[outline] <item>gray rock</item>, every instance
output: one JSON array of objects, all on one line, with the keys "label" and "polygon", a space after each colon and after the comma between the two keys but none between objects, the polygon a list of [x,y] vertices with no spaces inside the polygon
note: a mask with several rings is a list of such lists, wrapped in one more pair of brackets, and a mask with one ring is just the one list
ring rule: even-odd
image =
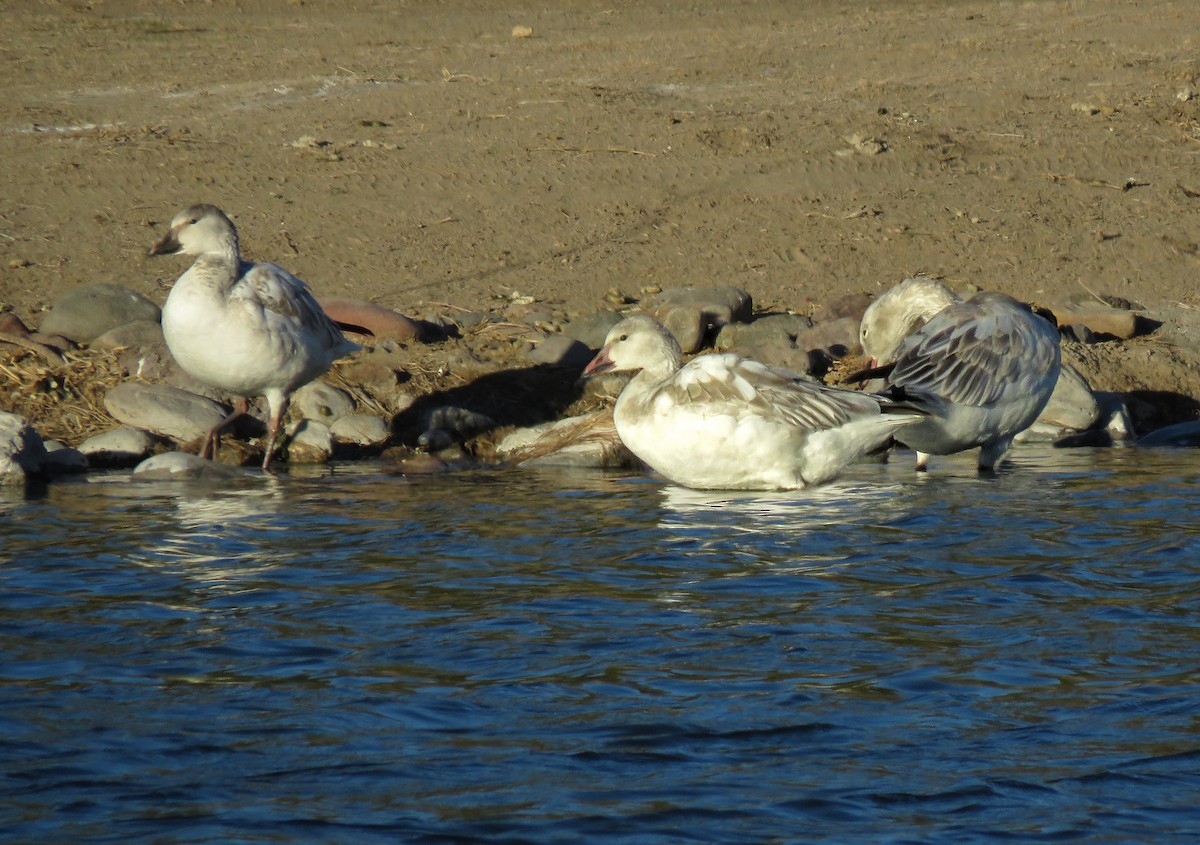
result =
[{"label": "gray rock", "polygon": [[44,472],[47,458],[47,453],[41,437],[24,419],[14,414],[0,411],[0,486],[15,486],[25,484],[33,477],[40,475]]},{"label": "gray rock", "polygon": [[327,462],[333,454],[333,441],[329,425],[310,419],[302,419],[288,426],[286,432],[286,452],[287,462],[291,465],[321,464]]},{"label": "gray rock", "polygon": [[425,422],[426,430],[440,429],[452,434],[459,440],[466,440],[475,435],[489,430],[495,427],[495,423],[489,416],[456,406],[441,406],[430,411]]},{"label": "gray rock", "polygon": [[39,330],[44,333],[60,335],[78,343],[89,343],[109,330],[140,320],[159,322],[161,315],[159,306],[140,294],[122,286],[110,284],[95,284],[76,288],[68,292],[55,302]]},{"label": "gray rock", "polygon": [[752,318],[753,304],[751,295],[743,289],[730,286],[669,287],[643,303],[643,310],[652,314],[660,310],[666,310],[678,306],[688,306],[697,307],[706,313],[721,319],[721,323],[737,321],[746,322]]},{"label": "gray rock", "polygon": [[182,443],[190,442],[204,435],[227,416],[227,409],[211,400],[171,386],[124,382],[109,390],[105,397],[105,409],[117,420],[129,426],[162,435]]},{"label": "gray rock", "polygon": [[[1055,441],[1060,438],[1094,428],[1101,420],[1100,407],[1087,382],[1075,368],[1064,362],[1054,390],[1046,407],[1032,425],[1014,438],[1019,442],[1038,442]],[[1087,445],[1093,445],[1085,438],[1078,441]]]},{"label": "gray rock", "polygon": [[1116,442],[1126,442],[1134,440],[1136,436],[1132,418],[1124,398],[1120,393],[1097,392],[1093,394],[1100,408],[1100,415],[1104,429]]},{"label": "gray rock", "polygon": [[89,437],[79,445],[79,450],[93,467],[118,467],[135,466],[152,454],[157,443],[150,434],[137,428],[121,427]]},{"label": "gray rock", "polygon": [[609,331],[623,319],[623,315],[615,311],[609,310],[602,310],[575,319],[569,322],[564,330],[564,334],[579,341],[592,350],[599,350],[603,345]]},{"label": "gray rock", "polygon": [[1200,446],[1200,421],[1187,421],[1157,429],[1143,436],[1136,441],[1137,446],[1152,447],[1195,447]]},{"label": "gray rock", "polygon": [[859,337],[860,319],[852,317],[844,317],[816,324],[811,328],[798,334],[795,340],[796,348],[806,351],[819,350],[826,352],[834,359],[861,352]]},{"label": "gray rock", "polygon": [[440,428],[426,429],[418,438],[416,446],[430,453],[438,452],[456,445],[457,441],[454,435],[450,432]]},{"label": "gray rock", "polygon": [[109,330],[93,339],[90,344],[93,349],[108,350],[123,348],[131,348],[136,349],[148,346],[165,345],[161,325],[158,321],[148,320],[137,320]]},{"label": "gray rock", "polygon": [[582,367],[586,365],[593,356],[593,350],[576,338],[561,334],[552,334],[546,336],[543,341],[533,348],[525,357],[536,363]]},{"label": "gray rock", "polygon": [[861,321],[863,315],[873,300],[871,295],[864,293],[856,293],[842,296],[827,303],[814,311],[812,317],[815,323],[828,322],[844,318],[851,318],[857,321]]},{"label": "gray rock", "polygon": [[[819,353],[809,346],[807,339],[820,339],[821,335],[809,335],[819,329],[813,327],[809,319],[801,315],[780,314],[762,317],[749,324],[736,323],[725,326],[717,337],[717,349],[728,351],[759,362],[800,374],[820,374],[827,370],[831,360],[831,355]],[[802,346],[801,339],[806,339]]]},{"label": "gray rock", "polygon": [[655,316],[677,340],[684,354],[693,354],[700,350],[709,331],[716,323],[713,317],[698,306],[680,305],[655,312]]},{"label": "gray rock", "polygon": [[237,468],[203,459],[193,454],[180,452],[167,452],[152,457],[140,463],[133,471],[131,479],[135,481],[223,481],[244,479],[249,476],[246,472]]},{"label": "gray rock", "polygon": [[152,382],[161,382],[172,379],[182,372],[164,343],[140,347],[132,347],[119,354],[118,362],[125,374]]},{"label": "gray rock", "polygon": [[731,323],[723,327],[717,337],[715,345],[719,351],[728,351],[747,357],[754,358],[753,351],[758,348],[777,348],[780,342],[794,349],[796,337],[814,326],[812,320],[805,316],[792,314],[774,314],[757,318],[752,322]]},{"label": "gray rock", "polygon": [[362,446],[379,446],[387,443],[390,437],[389,426],[379,417],[362,414],[352,414],[340,418],[334,422],[330,429],[334,441],[349,443]]},{"label": "gray rock", "polygon": [[81,451],[68,447],[63,447],[52,450],[48,449],[44,468],[46,473],[52,476],[77,474],[87,472],[91,466],[87,457]]},{"label": "gray rock", "polygon": [[353,400],[345,391],[321,381],[313,381],[298,389],[293,395],[291,403],[304,419],[310,419],[330,425],[353,412],[354,408]]},{"label": "gray rock", "polygon": [[643,304],[643,310],[666,326],[676,338],[685,354],[695,353],[701,348],[706,337],[714,334],[722,327],[733,322],[746,322],[752,318],[752,299],[746,291],[734,287],[718,286],[714,287],[680,287],[664,290]]}]

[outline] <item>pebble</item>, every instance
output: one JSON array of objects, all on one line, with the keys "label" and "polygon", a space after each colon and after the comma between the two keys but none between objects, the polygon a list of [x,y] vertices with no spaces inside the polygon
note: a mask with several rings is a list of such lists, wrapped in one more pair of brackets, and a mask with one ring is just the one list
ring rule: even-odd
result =
[{"label": "pebble", "polygon": [[155,438],[142,429],[125,426],[107,431],[88,438],[81,443],[78,448],[91,466],[104,468],[135,466],[151,455],[157,444]]},{"label": "pebble", "polygon": [[248,477],[247,472],[238,468],[204,459],[189,453],[174,451],[160,454],[149,458],[137,465],[131,475],[131,480],[143,482],[150,481],[221,481],[240,480]]},{"label": "pebble", "polygon": [[321,422],[310,419],[303,419],[288,427],[287,459],[289,464],[315,464],[328,462],[333,452],[333,441],[330,427]]},{"label": "pebble", "polygon": [[95,349],[110,350],[125,348],[138,348],[165,344],[161,323],[156,320],[135,320],[106,331],[91,341],[90,346]]},{"label": "pebble", "polygon": [[213,400],[167,385],[124,382],[110,389],[105,397],[105,408],[112,417],[127,425],[165,436],[179,443],[187,443],[203,436],[228,415],[228,410]]},{"label": "pebble", "polygon": [[1053,303],[1046,306],[1054,317],[1061,330],[1072,329],[1080,325],[1093,335],[1108,339],[1114,338],[1124,340],[1130,339],[1140,334],[1144,321],[1133,311],[1111,308],[1101,304]]},{"label": "pebble", "polygon": [[1080,432],[1094,428],[1101,421],[1101,410],[1090,386],[1080,373],[1070,364],[1064,363],[1054,390],[1046,406],[1033,425],[1018,435],[1016,440],[1029,442],[1055,439],[1071,433]]},{"label": "pebble", "polygon": [[367,301],[338,298],[319,299],[319,304],[329,317],[349,333],[368,336],[376,339],[389,338],[403,342],[421,339],[422,332],[420,323],[385,307]]},{"label": "pebble", "polygon": [[343,442],[361,446],[382,446],[390,440],[390,431],[388,425],[379,417],[362,414],[350,414],[337,419],[330,427],[331,434],[335,442]]},{"label": "pebble", "polygon": [[21,486],[44,472],[47,458],[47,453],[41,436],[20,416],[0,411],[0,486]]},{"label": "pebble", "polygon": [[[49,476],[81,474],[86,472],[92,467],[87,457],[80,451],[55,441],[46,441],[47,455],[44,470]],[[56,448],[51,448],[51,442],[55,444]]]},{"label": "pebble", "polygon": [[593,358],[593,350],[576,338],[561,334],[552,334],[547,336],[525,355],[533,363],[583,367]]},{"label": "pebble", "polygon": [[315,420],[330,425],[354,412],[354,403],[350,396],[343,390],[320,380],[305,384],[292,395],[291,406],[299,413],[302,418]]},{"label": "pebble", "polygon": [[1137,439],[1136,445],[1146,447],[1195,447],[1200,446],[1200,421],[1187,421],[1157,429]]},{"label": "pebble", "polygon": [[621,313],[612,310],[602,310],[573,319],[564,328],[564,334],[579,341],[591,350],[598,350],[603,346],[608,333],[624,317]]},{"label": "pebble", "polygon": [[97,284],[78,287],[69,291],[54,303],[40,327],[43,334],[60,335],[77,343],[88,343],[112,329],[137,321],[160,322],[161,311],[158,305],[142,295],[122,286],[110,284]]}]

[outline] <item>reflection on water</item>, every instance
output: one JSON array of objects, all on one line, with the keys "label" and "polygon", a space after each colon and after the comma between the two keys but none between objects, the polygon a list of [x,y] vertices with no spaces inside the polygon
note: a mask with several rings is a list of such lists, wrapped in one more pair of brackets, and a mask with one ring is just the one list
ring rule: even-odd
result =
[{"label": "reflection on water", "polygon": [[6,841],[236,842],[681,841],[1192,841],[1200,777],[1195,658],[1200,630],[1200,528],[1194,517],[1200,461],[1188,451],[1022,449],[997,477],[977,477],[969,460],[944,459],[920,476],[905,457],[857,468],[826,488],[788,493],[697,493],[643,477],[587,473],[481,472],[407,481],[359,467],[250,481],[235,488],[131,484],[122,476],[53,486],[40,498],[6,502],[0,532],[0,742],[4,771],[0,828]]}]

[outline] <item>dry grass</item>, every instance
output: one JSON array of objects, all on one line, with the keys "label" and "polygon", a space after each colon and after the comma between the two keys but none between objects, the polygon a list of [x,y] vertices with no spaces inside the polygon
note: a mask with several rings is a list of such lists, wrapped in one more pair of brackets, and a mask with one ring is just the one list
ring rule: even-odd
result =
[{"label": "dry grass", "polygon": [[86,351],[65,353],[62,366],[51,366],[29,349],[0,346],[0,408],[23,417],[45,438],[59,440],[74,445],[92,434],[120,425],[105,409],[104,398],[108,390],[127,378],[113,352]]}]

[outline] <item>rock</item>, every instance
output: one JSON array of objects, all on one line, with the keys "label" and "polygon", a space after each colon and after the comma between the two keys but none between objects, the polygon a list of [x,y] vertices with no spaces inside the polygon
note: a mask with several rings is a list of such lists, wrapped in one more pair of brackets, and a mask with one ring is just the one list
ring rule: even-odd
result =
[{"label": "rock", "polygon": [[552,334],[547,336],[525,356],[535,363],[567,366],[584,367],[593,358],[593,352],[587,345],[575,338],[560,334]]},{"label": "rock", "polygon": [[361,385],[375,397],[385,397],[395,393],[400,381],[396,368],[387,362],[372,360],[370,354],[348,364],[339,371],[351,383]]},{"label": "rock", "polygon": [[724,326],[717,338],[716,345],[719,350],[731,352],[765,364],[798,373],[818,376],[827,371],[834,357],[846,355],[845,343],[852,342],[857,349],[857,321],[846,318],[814,326],[810,319],[801,315],[780,314],[761,317],[749,324],[735,323]]},{"label": "rock", "polygon": [[122,427],[89,437],[78,448],[92,467],[118,467],[135,466],[153,453],[157,441],[146,432],[133,427]]},{"label": "rock", "polygon": [[167,348],[164,343],[141,347],[132,347],[119,354],[118,363],[125,374],[152,382],[162,382],[174,377],[182,372]]},{"label": "rock", "polygon": [[1080,325],[1093,334],[1105,339],[1129,339],[1143,333],[1147,322],[1132,311],[1117,309],[1097,303],[1067,303],[1047,304],[1047,308],[1053,315],[1061,330]]},{"label": "rock", "polygon": [[437,474],[448,472],[451,468],[446,461],[434,455],[428,454],[416,454],[397,459],[390,459],[382,464],[382,470],[388,474],[408,476],[419,476]]},{"label": "rock", "polygon": [[90,466],[87,456],[78,450],[64,445],[54,440],[55,448],[51,448],[51,441],[46,441],[47,454],[44,469],[45,473],[52,476],[61,475],[71,475],[87,472]]},{"label": "rock", "polygon": [[1078,432],[1092,428],[1100,421],[1101,415],[1100,407],[1088,383],[1075,367],[1064,363],[1054,390],[1047,405],[1038,418],[1037,422],[1043,425],[1058,427],[1061,432],[1073,431]]},{"label": "rock", "polygon": [[455,439],[463,441],[495,427],[495,423],[489,416],[456,406],[441,406],[430,411],[425,419],[425,427],[427,431],[440,429],[454,435]]},{"label": "rock", "polygon": [[311,419],[303,419],[288,427],[288,440],[286,448],[288,464],[316,464],[328,462],[333,451],[332,435],[329,426]]},{"label": "rock", "polygon": [[643,310],[666,326],[678,340],[686,355],[699,351],[707,334],[733,322],[746,322],[752,318],[752,298],[745,290],[727,286],[710,287],[680,287],[666,289],[643,304]]},{"label": "rock", "polygon": [[93,349],[108,350],[123,348],[138,348],[165,344],[160,322],[148,320],[138,320],[111,329],[92,340],[90,345]]},{"label": "rock", "polygon": [[319,304],[329,317],[346,331],[354,334],[363,335],[377,339],[391,338],[402,342],[421,339],[421,326],[418,322],[380,305],[374,303],[358,300],[337,298],[320,299]]},{"label": "rock", "polygon": [[827,352],[832,358],[837,359],[853,354],[860,354],[859,329],[860,319],[853,317],[844,317],[817,324],[796,336],[795,345],[798,349],[809,351],[818,350]]},{"label": "rock", "polygon": [[305,384],[292,395],[291,406],[297,410],[302,418],[318,421],[330,425],[353,412],[354,404],[350,396],[343,390],[320,380]]},{"label": "rock", "polygon": [[1136,445],[1147,447],[1195,447],[1200,446],[1200,421],[1193,420],[1164,427],[1151,432],[1143,436],[1136,441]]},{"label": "rock", "polygon": [[0,315],[0,333],[17,337],[28,338],[33,333],[17,315],[10,312],[6,312]]},{"label": "rock", "polygon": [[178,452],[166,452],[149,458],[138,465],[133,471],[131,479],[135,481],[188,481],[192,480],[213,481],[241,480],[248,477],[246,472],[235,467],[213,462],[188,453]]},{"label": "rock", "polygon": [[41,475],[44,471],[47,458],[47,453],[41,437],[23,418],[11,413],[0,411],[0,486],[16,486],[25,484],[34,477]]},{"label": "rock", "polygon": [[351,414],[337,419],[330,428],[331,434],[335,442],[343,442],[361,446],[380,446],[388,442],[390,438],[390,431],[388,425],[379,417],[362,414]]},{"label": "rock", "polygon": [[714,320],[702,307],[682,305],[658,311],[655,316],[677,340],[684,354],[694,354],[701,349],[708,331],[714,326]]},{"label": "rock", "polygon": [[169,386],[124,382],[110,389],[105,397],[105,407],[109,414],[124,424],[168,437],[179,443],[187,443],[203,436],[227,416],[228,410],[216,402],[181,389]]},{"label": "rock", "polygon": [[97,284],[75,288],[56,301],[40,327],[41,333],[61,335],[77,343],[89,343],[109,330],[140,320],[159,322],[161,318],[160,307],[140,294],[122,286],[110,284]]},{"label": "rock", "polygon": [[614,326],[624,318],[624,314],[614,311],[597,311],[571,320],[563,330],[563,334],[576,340],[590,349],[598,349],[604,345],[605,339]]},{"label": "rock", "polygon": [[1135,431],[1130,412],[1123,396],[1118,393],[1098,392],[1093,395],[1099,407],[1104,430],[1110,434],[1114,441],[1127,442],[1135,439]]},{"label": "rock", "polygon": [[870,294],[862,293],[855,293],[842,296],[827,303],[816,309],[811,316],[814,323],[821,323],[850,317],[856,321],[861,321],[863,315],[874,299]]},{"label": "rock", "polygon": [[1065,436],[1053,442],[1053,448],[1108,447],[1113,446],[1113,438],[1108,432],[1102,429],[1092,429]]},{"label": "rock", "polygon": [[574,319],[569,322],[564,329],[564,334],[579,341],[592,350],[598,350],[603,346],[608,333],[613,327],[623,319],[623,315],[618,312],[610,310],[603,310]]},{"label": "rock", "polygon": [[440,428],[432,428],[426,430],[418,437],[417,446],[429,453],[439,452],[454,445],[458,442],[452,433]]}]

